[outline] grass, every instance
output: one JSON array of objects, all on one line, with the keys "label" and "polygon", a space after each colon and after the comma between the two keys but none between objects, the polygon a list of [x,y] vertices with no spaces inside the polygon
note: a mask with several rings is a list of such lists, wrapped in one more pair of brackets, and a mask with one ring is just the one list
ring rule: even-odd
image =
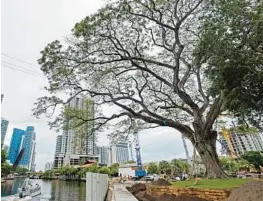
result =
[{"label": "grass", "polygon": [[217,189],[229,189],[238,187],[245,183],[249,181],[251,181],[251,179],[239,179],[235,178],[233,179],[202,179],[198,180],[197,184],[193,186],[193,184],[196,182],[193,180],[187,181],[183,181],[171,182],[173,186],[182,187],[191,187],[198,188]]}]

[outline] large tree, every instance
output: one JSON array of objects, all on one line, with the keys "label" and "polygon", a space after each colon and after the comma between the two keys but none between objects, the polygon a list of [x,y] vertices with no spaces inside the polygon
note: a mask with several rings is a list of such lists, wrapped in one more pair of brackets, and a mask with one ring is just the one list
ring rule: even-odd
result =
[{"label": "large tree", "polygon": [[[93,15],[87,17],[75,25],[72,35],[65,41],[67,46],[63,47],[61,42],[55,41],[47,45],[41,53],[42,57],[38,60],[42,70],[47,77],[49,82],[47,89],[53,96],[39,98],[34,114],[38,116],[44,113],[52,115],[58,105],[67,105],[71,99],[77,96],[90,96],[95,100],[96,110],[109,105],[114,105],[120,108],[115,110],[115,114],[111,116],[99,112],[94,119],[85,118],[81,115],[71,113],[65,118],[62,112],[50,126],[55,127],[60,127],[72,118],[78,118],[82,123],[94,121],[94,127],[93,131],[101,129],[113,120],[120,119],[115,128],[114,137],[125,135],[132,127],[134,120],[136,120],[141,129],[158,126],[166,126],[176,129],[189,139],[198,151],[206,167],[208,178],[222,178],[227,176],[220,167],[216,147],[217,133],[212,129],[213,123],[223,109],[223,93],[219,89],[211,96],[207,93],[206,78],[204,74],[207,66],[202,63],[196,63],[192,54],[198,43],[201,31],[198,27],[203,26],[204,17],[211,13],[212,6],[209,1],[197,0],[121,0],[108,5]],[[61,92],[71,94],[71,98],[65,101],[57,97]]]},{"label": "large tree", "polygon": [[251,124],[259,129],[263,129],[263,39],[263,2],[256,0],[231,0],[227,1],[215,1],[214,8],[211,13],[211,15],[206,17],[204,26],[202,28],[201,38],[195,52],[195,58],[197,63],[205,63],[208,67],[206,73],[212,84],[210,89],[211,93],[218,94],[218,90],[223,90],[226,101],[226,108],[236,116],[238,117],[241,123]]}]

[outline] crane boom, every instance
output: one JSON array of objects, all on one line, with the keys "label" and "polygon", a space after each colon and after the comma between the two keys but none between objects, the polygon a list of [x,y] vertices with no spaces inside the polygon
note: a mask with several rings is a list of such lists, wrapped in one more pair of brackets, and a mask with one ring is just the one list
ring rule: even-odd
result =
[{"label": "crane boom", "polygon": [[182,133],[182,138],[183,144],[185,151],[185,152],[187,159],[188,164],[191,164],[191,162],[188,150],[187,145],[185,139],[185,138]]}]

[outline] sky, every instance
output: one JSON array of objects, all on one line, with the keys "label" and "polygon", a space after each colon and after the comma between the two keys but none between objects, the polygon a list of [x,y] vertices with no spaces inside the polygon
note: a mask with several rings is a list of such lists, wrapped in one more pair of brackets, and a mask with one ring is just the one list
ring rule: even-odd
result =
[{"label": "sky", "polygon": [[[77,22],[81,20],[86,16],[95,12],[105,4],[105,1],[99,0],[46,0],[42,1],[32,0],[1,0],[1,16],[1,92],[4,96],[1,116],[10,121],[5,143],[9,145],[13,128],[26,129],[27,126],[34,126],[36,134],[36,170],[44,170],[45,162],[52,161],[55,151],[56,135],[61,134],[49,129],[46,118],[38,119],[32,116],[32,110],[37,98],[46,94],[44,87],[47,83],[46,79],[42,74],[37,61],[40,57],[40,53],[47,44],[55,40],[63,40],[65,36],[69,35],[71,30]],[[180,133],[170,128],[163,127],[139,132],[142,160],[144,162],[164,160],[170,160],[174,158],[185,158],[185,154]],[[97,146],[108,145],[108,140],[105,133],[101,133],[98,138]],[[192,147],[188,141],[187,142],[190,154],[192,153]]]}]

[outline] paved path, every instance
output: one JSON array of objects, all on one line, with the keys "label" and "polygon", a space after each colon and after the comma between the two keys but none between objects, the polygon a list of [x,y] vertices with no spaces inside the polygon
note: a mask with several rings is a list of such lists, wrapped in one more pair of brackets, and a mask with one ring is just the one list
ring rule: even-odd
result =
[{"label": "paved path", "polygon": [[124,185],[120,183],[114,183],[113,186],[113,201],[137,201],[137,199],[126,189],[125,185]]}]

